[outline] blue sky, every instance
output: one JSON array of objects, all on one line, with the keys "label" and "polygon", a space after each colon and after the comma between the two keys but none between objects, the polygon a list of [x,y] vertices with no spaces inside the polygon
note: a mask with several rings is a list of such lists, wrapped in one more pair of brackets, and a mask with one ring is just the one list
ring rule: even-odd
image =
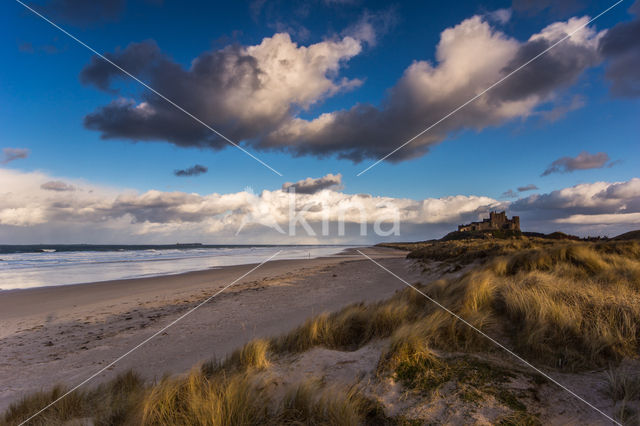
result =
[{"label": "blue sky", "polygon": [[[40,173],[56,178],[85,181],[93,185],[145,192],[151,190],[205,194],[237,193],[250,186],[256,192],[279,189],[283,183],[340,172],[343,192],[418,200],[459,195],[485,196],[504,202],[503,192],[534,183],[540,195],[583,183],[628,181],[636,176],[640,165],[638,97],[613,94],[605,74],[610,60],[601,58],[577,74],[575,80],[552,89],[552,95],[538,101],[527,113],[476,129],[456,128],[434,143],[428,142],[429,152],[401,162],[384,162],[358,178],[357,174],[375,160],[373,155],[358,163],[337,158],[336,151],[295,156],[286,150],[268,151],[260,143],[244,142],[243,146],[285,175],[280,177],[229,145],[221,150],[177,146],[164,140],[136,142],[130,138],[102,140],[100,131],[86,129],[82,120],[121,95],[140,103],[144,89],[129,79],[114,78],[110,90],[119,90],[119,95],[80,82],[80,74],[94,55],[14,1],[0,3],[0,14],[5,17],[1,52],[5,65],[0,71],[0,122],[3,132],[0,148],[29,149],[29,156],[0,166],[21,173]],[[359,79],[360,85],[316,98],[307,109],[295,109],[295,117],[310,121],[324,113],[349,109],[358,104],[370,104],[380,109],[413,61],[427,61],[437,67],[436,47],[443,31],[477,15],[495,30],[525,46],[527,39],[554,22],[563,22],[573,17],[595,16],[614,2],[574,2],[564,10],[525,8],[522,2],[461,2],[452,7],[450,3],[337,1],[259,3],[243,2],[200,4],[169,1],[123,1],[124,7],[105,18],[70,17],[62,8],[74,4],[68,0],[29,3],[101,53],[123,51],[131,42],[155,41],[162,53],[185,69],[204,52],[232,46],[254,46],[277,33],[287,33],[299,47],[331,40],[345,40],[350,30],[369,16],[375,32],[375,42],[360,40],[360,52],[340,62],[338,72],[327,72],[332,81]],[[607,154],[614,165],[540,176],[555,159],[577,156],[582,152]],[[633,3],[626,0],[589,26],[597,32],[637,18],[628,10]],[[194,177],[177,177],[173,172],[196,164],[207,166],[208,172]],[[381,152],[387,152],[406,140],[402,134],[391,136]],[[510,19],[502,23],[490,14],[498,9],[510,12]],[[540,111],[569,109],[553,121]],[[430,117],[425,117],[423,128],[431,124]],[[415,117],[412,129],[419,124],[420,117]],[[358,150],[368,141],[358,141]]]}]

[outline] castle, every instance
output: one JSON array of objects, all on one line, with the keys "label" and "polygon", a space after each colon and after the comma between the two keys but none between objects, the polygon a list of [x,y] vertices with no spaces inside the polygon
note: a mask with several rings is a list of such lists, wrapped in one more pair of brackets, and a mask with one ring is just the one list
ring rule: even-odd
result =
[{"label": "castle", "polygon": [[480,222],[473,222],[469,224],[458,226],[458,232],[471,231],[498,230],[509,230],[520,231],[520,227],[519,216],[513,216],[510,220],[506,216],[506,211],[500,212],[490,212],[490,215],[488,219],[484,219]]}]

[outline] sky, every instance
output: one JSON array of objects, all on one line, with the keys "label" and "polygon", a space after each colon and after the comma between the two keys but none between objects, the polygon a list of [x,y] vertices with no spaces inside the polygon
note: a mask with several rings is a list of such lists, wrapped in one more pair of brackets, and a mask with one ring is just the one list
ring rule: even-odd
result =
[{"label": "sky", "polygon": [[640,227],[640,100],[640,1],[509,1],[477,2],[371,2],[355,0],[216,2],[178,2],[167,0],[49,0],[18,2],[14,0],[0,3],[3,66],[0,75],[0,243],[167,243],[194,241],[209,243],[352,243],[439,238],[462,223],[483,218],[493,209],[520,216],[523,230],[611,236]]}]

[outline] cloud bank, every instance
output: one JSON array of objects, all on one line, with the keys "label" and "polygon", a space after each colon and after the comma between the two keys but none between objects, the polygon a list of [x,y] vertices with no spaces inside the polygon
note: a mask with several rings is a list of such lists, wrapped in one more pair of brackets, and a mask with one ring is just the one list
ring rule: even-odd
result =
[{"label": "cloud bank", "polygon": [[518,200],[511,204],[509,210],[527,217],[531,227],[549,228],[549,224],[557,224],[558,229],[562,229],[584,235],[589,233],[593,235],[600,233],[611,236],[640,227],[640,223],[637,219],[640,212],[640,178],[633,178],[625,182],[598,182],[581,184],[543,194],[536,194]]},{"label": "cloud bank", "polygon": [[[142,193],[136,191],[103,187],[85,182],[57,178],[41,173],[0,169],[0,181],[7,184],[0,189],[0,232],[5,243],[69,242],[122,243],[168,243],[187,240],[214,243],[369,243],[381,240],[369,229],[367,236],[360,236],[361,221],[389,223],[397,213],[400,224],[400,235],[389,238],[399,240],[421,240],[441,237],[458,225],[485,217],[490,210],[507,209],[510,214],[519,214],[524,229],[546,232],[558,230],[585,235],[604,233],[611,235],[638,228],[637,218],[640,213],[640,179],[634,178],[625,182],[598,182],[578,185],[544,194],[535,194],[511,203],[480,195],[457,195],[419,200],[346,193],[340,190],[319,190],[314,193],[290,193],[282,189],[268,190],[256,195],[250,190],[226,194],[201,194],[152,190]],[[288,229],[292,212],[309,223],[317,235],[308,235],[300,225],[295,237],[278,233],[277,228]],[[51,190],[52,182],[61,182],[76,190]],[[319,182],[336,181],[335,176],[329,175],[312,181]],[[326,219],[329,231],[326,236],[321,235],[322,222]],[[344,236],[339,235],[339,224],[345,222]]]},{"label": "cloud bank", "polygon": [[[342,36],[306,46],[295,44],[287,33],[278,33],[253,46],[235,45],[203,53],[186,69],[162,52],[154,41],[134,43],[107,56],[117,64],[148,81],[150,85],[233,140],[260,150],[279,150],[295,155],[335,156],[356,162],[382,157],[572,31],[588,22],[589,17],[573,18],[551,24],[522,43],[493,27],[485,16],[476,15],[442,31],[436,50],[436,61],[417,60],[410,65],[379,105],[360,103],[349,109],[327,112],[310,119],[301,118],[300,113],[336,94],[360,86],[363,81],[339,76],[348,60],[363,52],[364,45],[374,43],[377,29],[365,19]],[[446,120],[391,157],[389,161],[399,161],[423,155],[434,145],[459,132],[469,129],[478,131],[516,119],[525,119],[556,99],[557,93],[573,84],[584,70],[601,63],[600,41],[604,34],[588,26]],[[85,127],[99,132],[104,139],[116,138],[143,141],[167,141],[179,146],[221,149],[227,145],[224,141],[161,99],[144,91],[137,100],[118,95],[113,101],[84,117]],[[122,74],[99,58],[93,58],[80,74],[81,82],[115,94]]]}]

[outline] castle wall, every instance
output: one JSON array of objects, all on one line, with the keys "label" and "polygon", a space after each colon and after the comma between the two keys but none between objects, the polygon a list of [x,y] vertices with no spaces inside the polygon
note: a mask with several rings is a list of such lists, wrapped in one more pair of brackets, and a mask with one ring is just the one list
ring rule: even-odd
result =
[{"label": "castle wall", "polygon": [[458,226],[458,231],[462,232],[469,231],[500,230],[501,229],[520,231],[520,225],[519,216],[513,216],[512,219],[507,219],[506,212],[502,212],[490,212],[489,218],[485,219],[481,222],[473,222],[469,224]]}]

